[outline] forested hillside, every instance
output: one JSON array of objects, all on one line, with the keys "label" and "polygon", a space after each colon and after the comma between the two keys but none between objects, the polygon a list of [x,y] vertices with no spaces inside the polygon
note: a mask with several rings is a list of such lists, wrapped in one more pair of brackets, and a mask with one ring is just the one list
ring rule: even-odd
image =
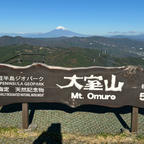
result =
[{"label": "forested hillside", "polygon": [[112,56],[106,53],[105,51],[96,49],[88,49],[75,47],[67,48],[54,48],[38,46],[22,45],[13,45],[9,46],[1,46],[0,49],[0,62],[3,63],[7,63],[17,65],[26,65],[30,64],[34,62],[40,62],[45,63],[49,65],[63,66],[68,67],[72,67],[91,66],[113,66],[132,65],[139,65],[144,66],[144,62],[143,58],[139,57],[134,57],[130,56],[126,57],[118,57]]}]

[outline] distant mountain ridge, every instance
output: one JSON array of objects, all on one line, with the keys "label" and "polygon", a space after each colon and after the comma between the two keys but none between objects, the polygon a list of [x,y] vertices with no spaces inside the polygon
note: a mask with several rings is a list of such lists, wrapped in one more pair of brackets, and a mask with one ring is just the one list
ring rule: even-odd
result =
[{"label": "distant mountain ridge", "polygon": [[97,49],[105,52],[111,55],[123,57],[128,56],[133,56],[131,55],[138,56],[144,56],[144,43],[143,41],[139,41],[128,39],[111,38],[95,36],[91,37],[67,37],[49,38],[28,38],[18,37],[20,36],[15,37],[3,36],[4,37],[0,37],[0,45],[1,47],[5,46],[16,45],[22,46],[20,45],[27,45],[43,47],[56,48],[73,48],[75,47],[80,48],[84,48]]},{"label": "distant mountain ridge", "polygon": [[0,33],[0,36],[11,36],[16,37],[14,36],[19,36],[27,38],[50,38],[65,37],[76,37],[74,36],[81,37],[86,37],[90,35],[81,34],[74,32],[71,31],[60,27],[59,29],[59,27],[49,32],[45,33]]},{"label": "distant mountain ridge", "polygon": [[[92,36],[94,37],[95,35],[89,35],[77,33],[67,29],[66,28],[62,26],[59,26],[55,28],[55,29],[48,32],[42,33],[41,32],[37,33],[21,33],[23,32],[19,33],[0,33],[0,37],[5,36],[16,37],[31,38],[56,38],[65,37],[69,38],[74,37],[92,37]],[[116,35],[108,36],[104,36],[102,37],[115,38],[124,39],[126,38],[134,40],[143,41],[144,41],[144,34],[141,34],[137,35]]]},{"label": "distant mountain ridge", "polygon": [[144,34],[141,34],[137,35],[120,35],[110,36],[113,38],[126,38],[136,40],[144,41]]}]

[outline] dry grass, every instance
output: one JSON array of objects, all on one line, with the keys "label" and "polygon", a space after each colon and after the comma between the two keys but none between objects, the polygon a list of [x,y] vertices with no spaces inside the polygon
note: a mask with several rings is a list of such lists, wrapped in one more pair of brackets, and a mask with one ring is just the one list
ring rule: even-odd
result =
[{"label": "dry grass", "polygon": [[124,135],[114,135],[116,136],[110,135],[104,135],[88,136],[81,136],[77,135],[65,134],[63,137],[64,142],[69,142],[70,140],[74,142],[72,143],[78,144],[76,143],[80,143],[80,142],[84,144],[84,143],[87,144],[117,144],[121,143],[130,144],[138,144],[142,143],[140,144],[144,143],[144,140],[136,138],[135,136],[130,136],[128,137]]},{"label": "dry grass", "polygon": [[[144,137],[139,137],[133,134],[129,134],[131,133],[127,134],[123,134],[115,135],[103,134],[87,136],[82,135],[78,134],[62,134],[62,138],[63,144],[97,144],[143,144],[144,142]],[[8,139],[12,139],[11,138],[14,140],[15,139],[27,139],[31,138],[35,139],[39,137],[40,136],[42,132],[38,131],[23,130],[15,128],[0,128],[0,139],[4,138]]]},{"label": "dry grass", "polygon": [[1,137],[12,138],[23,138],[34,137],[38,137],[40,134],[40,132],[32,131],[27,131],[15,128],[0,128],[0,139]]}]

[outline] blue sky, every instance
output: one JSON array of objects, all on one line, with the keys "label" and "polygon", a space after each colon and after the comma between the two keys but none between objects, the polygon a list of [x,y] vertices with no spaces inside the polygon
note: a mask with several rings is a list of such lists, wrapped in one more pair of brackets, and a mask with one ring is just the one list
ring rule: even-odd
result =
[{"label": "blue sky", "polygon": [[0,32],[9,32],[7,33],[16,32],[14,33],[20,32],[24,32],[28,33],[33,32],[47,32],[55,28],[60,25],[65,27],[70,30],[80,33],[95,35],[118,34],[133,34],[144,33],[144,0],[0,0]]}]

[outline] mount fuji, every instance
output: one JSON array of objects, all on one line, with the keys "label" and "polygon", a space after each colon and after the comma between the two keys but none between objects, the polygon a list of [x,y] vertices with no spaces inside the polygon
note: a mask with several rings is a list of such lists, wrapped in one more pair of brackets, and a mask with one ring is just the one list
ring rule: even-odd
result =
[{"label": "mount fuji", "polygon": [[57,28],[49,32],[45,33],[0,33],[0,36],[12,36],[14,37],[19,36],[29,38],[50,38],[65,37],[87,37],[90,35],[81,34],[74,32],[71,31],[67,29],[62,26],[57,26],[59,27],[55,27]]}]

